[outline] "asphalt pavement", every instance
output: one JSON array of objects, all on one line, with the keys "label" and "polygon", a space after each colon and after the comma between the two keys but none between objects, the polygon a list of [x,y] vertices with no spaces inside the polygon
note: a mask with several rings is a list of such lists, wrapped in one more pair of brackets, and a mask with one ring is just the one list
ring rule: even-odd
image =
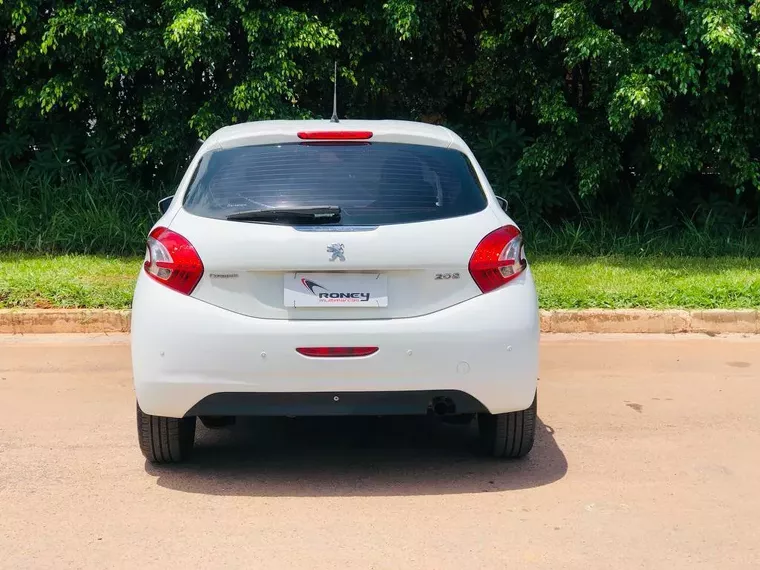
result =
[{"label": "asphalt pavement", "polygon": [[0,568],[309,568],[455,569],[528,568],[628,568],[707,569],[760,568],[760,338],[644,335],[544,336],[539,387],[540,432],[532,454],[525,461],[495,461],[475,454],[473,426],[447,426],[424,418],[250,419],[223,430],[198,429],[196,458],[186,466],[153,467],[145,462],[137,447],[127,336],[44,335],[0,337]]}]

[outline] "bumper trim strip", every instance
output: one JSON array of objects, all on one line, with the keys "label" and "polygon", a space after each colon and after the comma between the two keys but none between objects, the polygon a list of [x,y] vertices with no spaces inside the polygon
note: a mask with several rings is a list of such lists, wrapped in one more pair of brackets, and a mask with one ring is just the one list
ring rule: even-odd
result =
[{"label": "bumper trim strip", "polygon": [[432,411],[433,401],[445,400],[452,402],[457,414],[489,412],[479,400],[464,392],[456,390],[413,390],[411,391],[346,391],[324,392],[224,392],[212,394],[202,399],[187,412],[184,416],[330,416],[353,415],[424,415]]}]

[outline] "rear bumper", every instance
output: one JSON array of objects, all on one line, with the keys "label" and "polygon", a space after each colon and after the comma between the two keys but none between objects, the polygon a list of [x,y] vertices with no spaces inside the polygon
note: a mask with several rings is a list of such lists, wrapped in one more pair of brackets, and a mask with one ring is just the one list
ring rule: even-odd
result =
[{"label": "rear bumper", "polygon": [[[493,414],[529,408],[535,392],[538,369],[539,318],[534,284],[529,270],[504,288],[428,315],[404,319],[346,321],[297,321],[258,319],[234,313],[169,290],[140,274],[135,295],[132,317],[132,350],[134,381],[139,405],[148,414],[175,417],[198,413],[212,415],[213,409],[227,409],[238,415],[277,415],[281,413],[312,415],[379,413],[425,413],[428,394],[441,391],[459,391],[462,403],[474,401]],[[354,358],[309,358],[296,353],[295,348],[310,346],[377,346],[380,350],[371,356]],[[381,394],[380,402],[387,404],[380,412],[370,393]],[[282,402],[297,402],[288,412]],[[233,406],[234,394],[242,394]],[[426,393],[424,399],[411,392]],[[480,411],[461,408],[456,411]]]}]

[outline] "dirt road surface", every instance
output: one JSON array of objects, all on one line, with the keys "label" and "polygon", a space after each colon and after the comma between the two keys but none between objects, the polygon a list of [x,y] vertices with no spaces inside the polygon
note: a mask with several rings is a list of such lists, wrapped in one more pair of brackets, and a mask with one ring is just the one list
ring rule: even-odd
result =
[{"label": "dirt road surface", "polygon": [[539,410],[542,431],[528,460],[499,463],[473,454],[471,429],[411,418],[266,420],[239,422],[232,430],[199,431],[197,459],[187,466],[156,468],[145,463],[137,448],[127,337],[6,337],[0,340],[0,568],[332,568],[480,568],[627,568],[708,569],[760,568],[760,339],[629,336],[551,337],[543,339]]}]

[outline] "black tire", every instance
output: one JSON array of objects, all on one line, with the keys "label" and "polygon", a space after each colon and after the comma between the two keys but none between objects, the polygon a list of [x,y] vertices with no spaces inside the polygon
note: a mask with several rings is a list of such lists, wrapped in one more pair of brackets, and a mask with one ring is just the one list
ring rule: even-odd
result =
[{"label": "black tire", "polygon": [[194,444],[196,417],[174,418],[150,415],[143,412],[137,404],[137,427],[140,449],[147,460],[154,464],[171,463],[177,463],[189,458]]},{"label": "black tire", "polygon": [[537,395],[528,410],[499,414],[478,414],[478,422],[481,441],[485,451],[492,456],[500,458],[520,458],[528,454],[533,447],[537,420]]}]

